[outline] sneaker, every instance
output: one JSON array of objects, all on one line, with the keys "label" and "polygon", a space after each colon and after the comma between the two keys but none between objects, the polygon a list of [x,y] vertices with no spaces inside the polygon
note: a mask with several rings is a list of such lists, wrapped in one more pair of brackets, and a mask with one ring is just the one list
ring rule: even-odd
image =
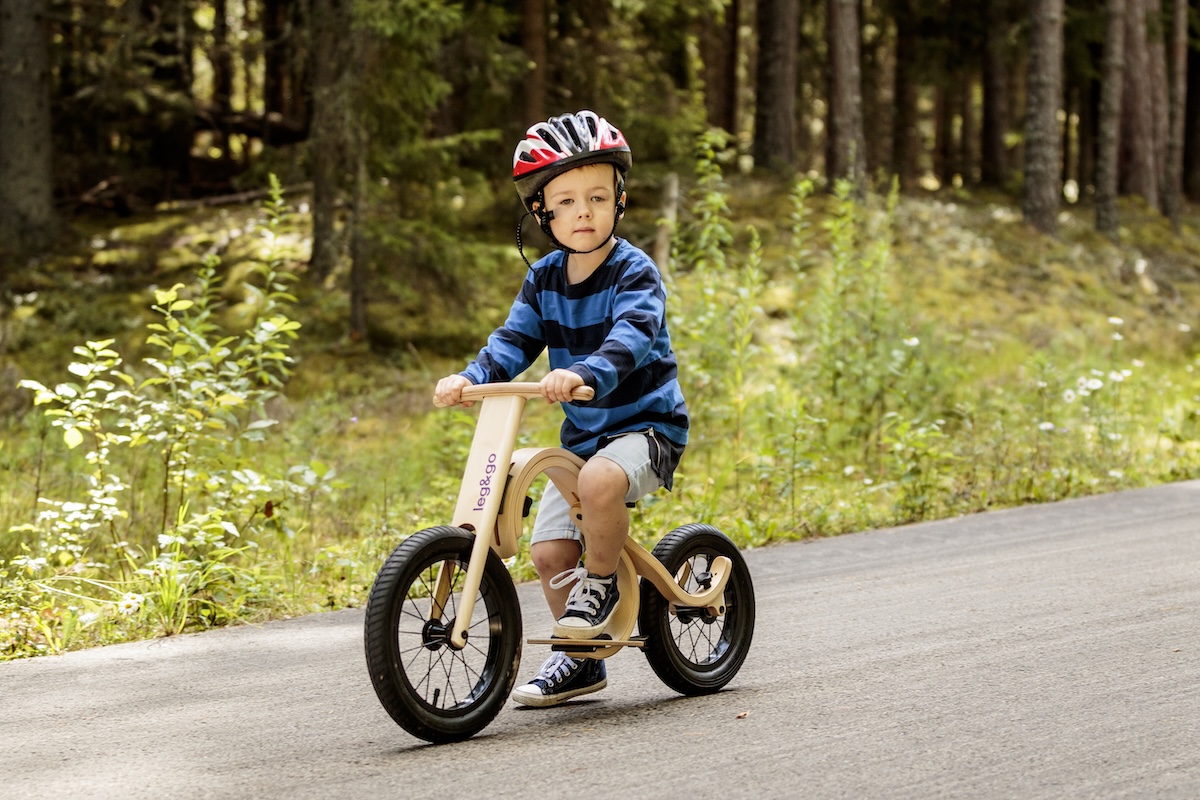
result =
[{"label": "sneaker", "polygon": [[530,682],[515,689],[512,694],[512,700],[527,706],[546,707],[558,704],[575,697],[602,690],[607,684],[605,664],[603,660],[589,659],[575,659],[561,652],[553,652]]},{"label": "sneaker", "polygon": [[571,582],[575,582],[567,601],[564,615],[557,620],[552,636],[577,640],[597,638],[603,631],[618,604],[619,598],[616,572],[608,576],[599,576],[589,572],[582,566],[559,574],[550,581],[551,588],[559,588]]}]

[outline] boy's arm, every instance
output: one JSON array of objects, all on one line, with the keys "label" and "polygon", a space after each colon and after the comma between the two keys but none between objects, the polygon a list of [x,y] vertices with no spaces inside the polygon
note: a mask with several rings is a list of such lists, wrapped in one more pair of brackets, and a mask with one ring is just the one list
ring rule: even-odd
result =
[{"label": "boy's arm", "polygon": [[536,291],[531,270],[511,308],[505,323],[488,337],[488,342],[461,374],[474,384],[509,381],[522,373],[545,348],[545,332],[537,300]]}]

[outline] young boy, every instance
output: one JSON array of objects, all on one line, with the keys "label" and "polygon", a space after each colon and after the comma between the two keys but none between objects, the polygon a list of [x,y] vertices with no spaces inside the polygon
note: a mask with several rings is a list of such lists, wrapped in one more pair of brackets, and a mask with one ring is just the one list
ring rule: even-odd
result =
[{"label": "young boy", "polygon": [[[562,446],[587,460],[579,476],[580,501],[586,522],[586,540],[570,518],[568,505],[552,482],[547,483],[532,534],[531,557],[556,624],[554,637],[591,639],[601,634],[620,600],[616,578],[618,560],[630,528],[628,505],[662,486],[668,487],[687,440],[688,417],[665,319],[665,294],[658,268],[644,252],[614,234],[625,207],[624,181],[633,159],[621,131],[587,110],[552,118],[529,128],[514,155],[513,178],[523,204],[557,249],[533,264],[506,320],[463,372],[440,379],[434,394],[441,405],[459,404],[464,385],[513,380],[548,348],[551,371],[539,383],[547,402],[562,402],[566,417],[561,428]],[[607,686],[603,660],[575,659],[555,651],[530,682],[514,690],[513,700],[530,706],[550,706]],[[573,389],[585,385],[595,388],[595,398],[585,404],[568,403]]]}]

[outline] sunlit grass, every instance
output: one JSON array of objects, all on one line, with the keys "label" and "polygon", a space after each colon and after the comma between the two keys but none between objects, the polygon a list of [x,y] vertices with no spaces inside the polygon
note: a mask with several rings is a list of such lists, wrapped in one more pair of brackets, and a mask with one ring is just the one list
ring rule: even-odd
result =
[{"label": "sunlit grass", "polygon": [[[1075,209],[1057,241],[1035,234],[995,198],[899,198],[892,210],[877,196],[862,210],[820,192],[805,200],[807,229],[788,228],[791,187],[754,187],[752,203],[735,193],[708,164],[678,234],[678,256],[669,266],[669,319],[692,415],[692,439],[671,492],[649,496],[633,512],[633,533],[647,545],[687,521],[715,524],[745,546],[853,531],[1195,477],[1200,473],[1200,366],[1192,323],[1200,291],[1194,218],[1188,218],[1182,239],[1137,205],[1122,208],[1128,222],[1121,246],[1089,233],[1086,214]],[[432,383],[474,354],[438,355],[410,347],[379,355],[347,342],[328,344],[312,331],[327,331],[332,301],[315,292],[294,308],[302,327],[295,375],[267,409],[278,422],[261,440],[229,451],[287,492],[253,506],[259,526],[251,539],[216,541],[171,555],[149,513],[163,475],[141,454],[119,463],[131,476],[123,507],[132,517],[127,563],[105,556],[107,546],[84,535],[80,557],[67,557],[23,525],[37,527],[38,497],[67,501],[84,493],[89,466],[37,409],[8,415],[0,438],[0,658],[18,657],[234,623],[358,605],[385,555],[409,533],[448,521],[476,412],[430,408]],[[29,301],[40,309],[8,331],[25,376],[49,385],[64,379],[65,355],[91,332],[119,319],[116,347],[145,343],[147,317],[140,309],[152,290],[123,286],[123,315],[78,309],[46,289]],[[178,250],[168,264],[193,264],[185,254],[208,248],[226,229],[219,220],[202,230],[152,225],[141,233]],[[556,444],[559,412],[531,403],[522,445]],[[276,240],[299,264],[304,227],[293,220]],[[470,328],[485,337],[492,318],[445,321],[455,342]],[[228,249],[238,264],[258,251],[249,238]],[[406,320],[437,340],[443,319]],[[126,252],[138,231],[104,232]],[[498,318],[512,298],[508,280],[493,300]],[[524,553],[510,565],[519,580],[534,575]],[[225,220],[252,238],[251,213]],[[652,223],[634,218],[628,234],[647,237]],[[232,308],[246,302],[233,280],[226,298]],[[728,241],[718,252],[696,242]],[[786,217],[773,225],[767,207]]]}]

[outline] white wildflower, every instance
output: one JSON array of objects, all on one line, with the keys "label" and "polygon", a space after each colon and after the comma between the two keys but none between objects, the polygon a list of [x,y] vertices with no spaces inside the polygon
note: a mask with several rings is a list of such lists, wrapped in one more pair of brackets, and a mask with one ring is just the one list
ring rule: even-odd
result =
[{"label": "white wildflower", "polygon": [[126,593],[118,603],[118,609],[122,614],[131,615],[137,612],[141,607],[144,600],[143,595],[134,593]]}]

